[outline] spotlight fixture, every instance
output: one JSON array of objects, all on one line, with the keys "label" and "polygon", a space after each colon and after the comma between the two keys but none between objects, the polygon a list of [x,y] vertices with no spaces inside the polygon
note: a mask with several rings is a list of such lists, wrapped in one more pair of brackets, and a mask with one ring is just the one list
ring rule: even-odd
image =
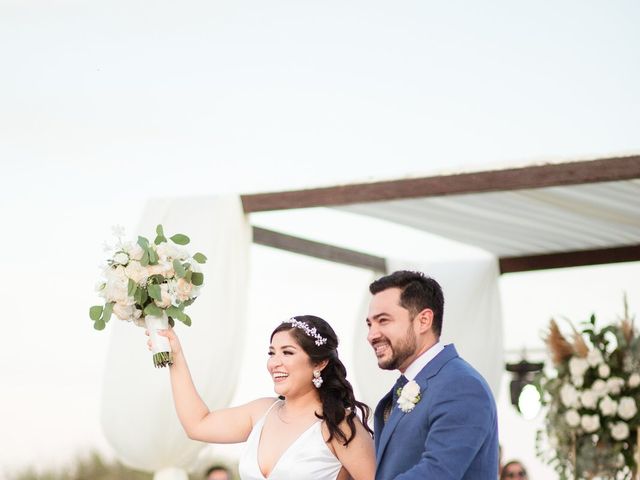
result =
[{"label": "spotlight fixture", "polygon": [[529,419],[535,417],[540,407],[539,396],[535,388],[532,384],[536,374],[543,369],[544,362],[531,362],[524,359],[517,363],[507,363],[505,367],[507,371],[511,372],[513,377],[510,383],[510,396],[512,405],[525,417]]}]

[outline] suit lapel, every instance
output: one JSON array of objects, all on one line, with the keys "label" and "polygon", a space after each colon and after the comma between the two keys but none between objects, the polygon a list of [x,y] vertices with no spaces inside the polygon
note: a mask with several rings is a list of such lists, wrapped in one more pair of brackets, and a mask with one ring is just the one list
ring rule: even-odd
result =
[{"label": "suit lapel", "polygon": [[385,425],[384,418],[384,414],[385,406],[391,401],[392,395],[392,390],[390,390],[380,401],[377,406],[374,415],[374,433],[375,431],[374,439],[376,451],[378,451],[378,448],[382,434],[383,429]]},{"label": "suit lapel", "polygon": [[[374,427],[376,434],[375,442],[376,450],[376,470],[382,460],[387,445],[391,436],[401,419],[406,415],[410,415],[411,412],[403,413],[397,405],[392,405],[391,413],[385,425],[383,419],[383,415],[384,405],[391,400],[392,392],[391,390],[379,403],[376,409],[374,420]],[[429,379],[437,374],[444,365],[452,359],[458,356],[455,348],[452,344],[447,346],[420,371],[416,376],[415,380],[420,387],[421,402],[425,400],[426,391]]]}]

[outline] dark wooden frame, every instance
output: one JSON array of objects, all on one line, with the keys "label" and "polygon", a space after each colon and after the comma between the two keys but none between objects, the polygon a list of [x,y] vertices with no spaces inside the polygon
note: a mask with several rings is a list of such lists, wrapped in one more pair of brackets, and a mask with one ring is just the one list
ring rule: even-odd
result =
[{"label": "dark wooden frame", "polygon": [[267,246],[312,257],[371,270],[384,274],[387,270],[386,259],[379,257],[343,248],[309,240],[253,226],[253,242],[260,245]]},{"label": "dark wooden frame", "polygon": [[633,156],[506,169],[369,183],[269,193],[247,194],[241,196],[245,213],[302,208],[337,206],[358,203],[462,194],[504,191],[634,179],[640,177],[640,155]]},{"label": "dark wooden frame", "polygon": [[[640,155],[516,168],[508,169],[349,185],[271,193],[249,194],[241,196],[245,213],[287,209],[339,206],[357,203],[474,193],[504,191],[635,179],[640,177]],[[506,273],[622,262],[640,261],[640,244],[583,251],[557,252],[541,255],[499,258],[500,272]],[[386,271],[386,259],[379,257],[254,227],[254,242],[288,251],[382,272]]]}]

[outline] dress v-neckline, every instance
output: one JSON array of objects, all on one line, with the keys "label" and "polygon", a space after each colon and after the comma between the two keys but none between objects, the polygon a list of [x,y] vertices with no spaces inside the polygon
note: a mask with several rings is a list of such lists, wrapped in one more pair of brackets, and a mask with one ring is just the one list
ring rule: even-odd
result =
[{"label": "dress v-neckline", "polygon": [[[267,477],[266,477],[260,464],[260,449],[263,431],[268,415],[272,409],[270,408],[263,418],[256,450],[256,463],[258,471],[264,480],[269,480],[281,461],[303,437],[317,425],[322,422],[319,420],[313,423],[298,435],[298,436],[282,453],[273,465],[273,466]],[[274,402],[274,404],[278,402]]]}]

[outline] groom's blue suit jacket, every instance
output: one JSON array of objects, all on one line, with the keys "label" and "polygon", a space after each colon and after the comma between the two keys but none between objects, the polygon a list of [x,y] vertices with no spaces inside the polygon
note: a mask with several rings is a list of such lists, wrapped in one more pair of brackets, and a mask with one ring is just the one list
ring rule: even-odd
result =
[{"label": "groom's blue suit jacket", "polygon": [[385,425],[383,418],[384,407],[391,401],[392,392],[388,393],[377,406],[374,418],[375,441],[377,465],[376,470],[376,480],[461,480],[496,480],[498,472],[498,432],[496,407],[492,393],[482,376],[458,355],[453,345],[448,345],[419,372],[415,379],[421,390],[421,398],[412,411],[404,413],[395,404]]}]

